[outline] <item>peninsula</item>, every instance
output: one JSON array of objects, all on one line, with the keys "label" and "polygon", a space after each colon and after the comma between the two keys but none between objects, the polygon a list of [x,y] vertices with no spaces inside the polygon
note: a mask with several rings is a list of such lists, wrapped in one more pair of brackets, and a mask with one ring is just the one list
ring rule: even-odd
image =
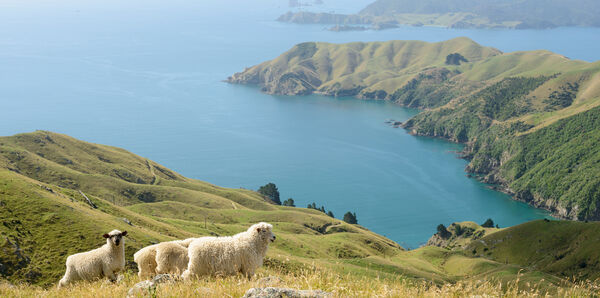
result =
[{"label": "peninsula", "polygon": [[458,38],[442,42],[398,41],[338,44],[308,42],[297,45],[277,58],[249,68],[230,77],[228,82],[258,85],[267,93],[289,95],[302,95],[314,93],[332,96],[353,96],[364,99],[387,100],[403,106],[424,109],[421,113],[403,123],[403,127],[415,135],[438,137],[466,144],[462,155],[470,161],[466,170],[474,176],[521,201],[552,211],[557,217],[581,220],[600,220],[600,175],[600,149],[597,145],[600,139],[600,62],[591,63],[575,60],[545,50],[505,53],[493,48],[482,46],[467,38]]}]

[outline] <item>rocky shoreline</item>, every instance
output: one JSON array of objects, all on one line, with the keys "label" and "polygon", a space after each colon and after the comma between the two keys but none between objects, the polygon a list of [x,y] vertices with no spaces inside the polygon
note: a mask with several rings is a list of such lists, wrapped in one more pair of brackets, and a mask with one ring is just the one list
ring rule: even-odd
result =
[{"label": "rocky shoreline", "polygon": [[[533,207],[550,212],[553,217],[565,220],[578,220],[577,215],[578,205],[570,210],[564,207],[560,206],[557,202],[550,199],[545,199],[534,195],[528,191],[516,192],[509,187],[509,182],[499,174],[499,164],[489,167],[486,171],[474,170],[469,163],[465,169],[468,177],[477,180],[482,183],[487,184],[490,189],[507,194],[514,200],[525,203]],[[466,160],[470,162],[471,160],[472,149],[468,143],[458,141],[457,139],[446,136],[440,136],[421,134],[412,129],[406,127],[406,122],[399,126],[403,128],[411,135],[421,137],[427,137],[441,139],[446,141],[465,145],[464,149],[458,153],[458,157]]]},{"label": "rocky shoreline", "polygon": [[[499,174],[499,162],[493,161],[490,157],[490,166],[486,169],[474,169],[470,164],[464,169],[468,176],[488,185],[490,189],[510,195],[514,200],[522,202],[534,207],[548,211],[554,217],[567,220],[579,220],[577,216],[578,206],[568,209],[562,206],[557,201],[542,198],[527,191],[516,192],[509,187],[509,182]],[[365,100],[384,100],[392,102],[403,107],[418,108],[425,108],[406,105],[399,102],[393,101],[385,96],[383,97],[365,95],[359,96],[360,91],[364,88],[358,88],[350,90],[339,90],[335,93],[317,91],[313,88],[307,88],[299,92],[291,91],[296,89],[276,89],[280,92],[273,92],[274,89],[262,87],[263,92],[279,94],[281,92],[286,95],[307,95],[313,93],[332,97],[347,96],[354,97]],[[439,138],[450,142],[459,143],[465,145],[463,151],[458,153],[459,157],[466,160],[471,161],[470,157],[473,153],[472,149],[469,144],[450,136],[445,136],[422,134],[413,129],[407,127],[411,122],[403,122],[386,120],[385,123],[395,128],[404,128],[410,134],[415,136]],[[242,80],[244,84],[254,84],[258,85],[259,81],[254,78],[249,81]],[[230,77],[227,81],[230,83],[240,83],[239,78]],[[375,93],[369,95],[374,95]]]}]

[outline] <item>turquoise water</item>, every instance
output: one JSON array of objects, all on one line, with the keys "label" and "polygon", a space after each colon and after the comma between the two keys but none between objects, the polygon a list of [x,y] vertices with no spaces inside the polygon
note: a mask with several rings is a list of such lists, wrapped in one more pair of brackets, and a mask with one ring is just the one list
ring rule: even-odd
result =
[{"label": "turquoise water", "polygon": [[[338,219],[347,211],[355,211],[361,224],[408,247],[416,247],[426,241],[439,223],[469,220],[480,222],[491,216],[502,227],[546,216],[544,212],[514,201],[465,176],[465,161],[455,158],[460,145],[433,139],[414,137],[384,124],[385,119],[405,120],[417,112],[385,103],[314,96],[282,97],[263,94],[255,87],[229,85],[221,81],[228,76],[249,66],[274,57],[299,42],[314,40],[337,42],[364,40],[416,39],[438,41],[466,35],[481,43],[508,51],[546,48],[573,58],[591,61],[600,57],[599,30],[586,28],[562,28],[546,31],[482,30],[451,30],[439,28],[406,28],[377,32],[327,32],[320,26],[301,26],[276,23],[271,21],[288,8],[280,1],[208,1],[138,1],[63,1],[59,3],[5,0],[0,5],[0,136],[41,129],[61,132],[88,141],[121,147],[158,162],[187,176],[224,186],[255,189],[268,182],[277,183],[284,198],[293,197],[300,207],[313,202],[332,210]],[[330,8],[341,12],[358,10],[362,5],[347,6],[341,1],[333,1]]]}]

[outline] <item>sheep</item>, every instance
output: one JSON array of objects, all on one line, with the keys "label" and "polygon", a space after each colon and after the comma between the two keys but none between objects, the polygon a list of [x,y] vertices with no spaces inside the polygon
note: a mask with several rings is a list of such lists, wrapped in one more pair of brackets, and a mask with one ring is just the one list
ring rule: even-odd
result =
[{"label": "sheep", "polygon": [[192,241],[197,238],[187,238],[189,239],[164,242],[144,247],[134,254],[134,260],[138,265],[138,276],[143,279],[148,278],[156,274],[171,273],[180,274],[187,268],[188,258],[187,248]]},{"label": "sheep", "polygon": [[182,279],[186,280],[203,275],[214,275],[218,276],[227,275],[232,275],[240,273],[249,278],[253,276],[256,269],[261,266],[267,251],[269,243],[274,241],[276,238],[272,231],[272,225],[267,223],[262,222],[251,226],[247,231],[232,236],[222,237],[205,237],[197,239],[191,242],[188,249],[189,262],[187,268],[182,275]]},{"label": "sheep", "polygon": [[125,264],[124,243],[123,237],[127,235],[127,231],[114,230],[102,236],[108,241],[101,247],[87,252],[79,253],[69,256],[66,261],[66,272],[63,278],[59,281],[58,288],[63,287],[75,281],[81,280],[85,280],[89,281],[106,277],[112,282],[116,281],[116,274],[124,269]]},{"label": "sheep", "polygon": [[136,264],[137,262],[138,268],[138,276],[142,279],[148,278],[155,274],[156,266],[157,268],[156,259],[156,248],[158,244],[147,246],[141,249],[134,254],[134,260]]},{"label": "sheep", "polygon": [[155,259],[157,264],[156,271],[157,274],[168,274],[166,273],[182,274],[187,267],[188,263],[188,248],[189,242],[185,245],[186,243],[179,241],[175,242],[164,242],[157,245],[156,250],[156,255]]}]

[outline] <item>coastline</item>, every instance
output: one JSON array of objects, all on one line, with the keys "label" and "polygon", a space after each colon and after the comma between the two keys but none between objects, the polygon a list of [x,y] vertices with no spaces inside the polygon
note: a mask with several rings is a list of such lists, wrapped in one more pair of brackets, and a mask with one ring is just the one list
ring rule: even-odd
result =
[{"label": "coastline", "polygon": [[[524,203],[532,207],[550,212],[551,216],[558,219],[571,220],[576,220],[578,219],[563,215],[568,212],[563,208],[557,208],[557,204],[553,204],[551,200],[544,200],[526,199],[523,195],[512,190],[505,179],[494,174],[495,180],[490,180],[488,175],[492,173],[496,168],[493,169],[487,173],[477,173],[471,170],[468,164],[464,170],[468,179],[474,179],[482,183],[487,185],[489,189],[509,195],[513,200]],[[405,127],[408,120],[399,125],[391,127],[398,128],[402,128],[410,135],[417,137],[423,137],[439,139],[449,142],[464,145],[463,151],[454,152],[458,158],[466,160],[470,162],[469,153],[469,143],[459,141],[454,139],[441,136],[435,136],[418,133]],[[403,103],[396,102],[386,99],[365,97],[357,94],[348,96],[337,96],[324,92],[314,91],[309,94],[324,96],[332,98],[345,97],[351,97],[358,100],[375,101],[386,101],[402,107],[420,110],[418,114],[431,109],[426,107],[414,107],[401,104]],[[236,81],[230,77],[222,81],[231,84],[235,84],[258,87],[261,92],[268,94],[275,95],[276,93],[267,91],[257,83]],[[308,94],[299,94],[297,95],[282,95],[285,96],[303,96]]]}]

